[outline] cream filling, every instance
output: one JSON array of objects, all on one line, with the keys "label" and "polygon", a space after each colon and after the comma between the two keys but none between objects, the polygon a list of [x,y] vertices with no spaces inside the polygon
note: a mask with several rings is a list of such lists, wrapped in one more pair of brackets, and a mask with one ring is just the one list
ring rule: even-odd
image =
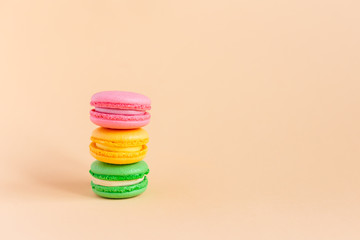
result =
[{"label": "cream filling", "polygon": [[142,148],[142,146],[129,147],[125,148],[124,148],[109,146],[100,143],[96,143],[96,146],[101,149],[103,150],[115,152],[136,152],[141,150]]},{"label": "cream filling", "polygon": [[127,186],[139,183],[142,181],[143,181],[144,177],[143,177],[139,179],[130,180],[118,181],[111,181],[103,180],[92,177],[92,182],[97,185],[112,187],[119,186]]},{"label": "cream filling", "polygon": [[127,115],[143,115],[147,112],[146,111],[142,111],[126,109],[117,109],[103,108],[95,107],[95,111],[97,112],[110,114]]}]

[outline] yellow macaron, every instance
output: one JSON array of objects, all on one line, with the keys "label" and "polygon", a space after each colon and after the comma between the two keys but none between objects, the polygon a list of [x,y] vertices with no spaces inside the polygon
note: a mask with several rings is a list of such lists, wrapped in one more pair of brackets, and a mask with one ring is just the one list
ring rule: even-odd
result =
[{"label": "yellow macaron", "polygon": [[147,144],[149,140],[148,133],[142,128],[126,130],[111,129],[100,127],[93,131],[91,138],[90,151],[91,155],[96,159],[103,162],[107,163],[116,164],[129,164],[137,162],[143,160],[146,154],[147,150],[146,142]]}]

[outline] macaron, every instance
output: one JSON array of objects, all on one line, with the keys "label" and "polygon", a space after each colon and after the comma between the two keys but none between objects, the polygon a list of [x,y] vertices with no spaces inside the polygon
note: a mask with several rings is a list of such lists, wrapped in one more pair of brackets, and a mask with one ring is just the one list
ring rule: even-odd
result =
[{"label": "macaron", "polygon": [[148,133],[144,129],[140,128],[136,129],[111,129],[100,127],[95,129],[92,133],[90,146],[90,152],[93,157],[97,160],[108,163],[115,164],[129,164],[137,162],[143,160],[147,152],[147,148],[146,143],[148,143],[149,139]]},{"label": "macaron", "polygon": [[95,107],[90,112],[90,120],[95,124],[99,126],[108,128],[117,129],[133,129],[137,128],[142,127],[148,124],[150,120],[150,114],[146,111],[151,109],[151,100],[147,97],[141,94],[136,93],[132,92],[122,91],[105,91],[96,93],[92,96],[90,104]]},{"label": "macaron", "polygon": [[109,198],[128,198],[136,196],[142,193],[146,190],[148,183],[146,176],[149,172],[148,165],[143,161],[138,162],[133,164],[123,165],[117,165],[109,164],[98,161],[94,161],[91,166],[90,173],[92,175],[92,179],[91,183],[92,189],[96,194],[102,197]]}]

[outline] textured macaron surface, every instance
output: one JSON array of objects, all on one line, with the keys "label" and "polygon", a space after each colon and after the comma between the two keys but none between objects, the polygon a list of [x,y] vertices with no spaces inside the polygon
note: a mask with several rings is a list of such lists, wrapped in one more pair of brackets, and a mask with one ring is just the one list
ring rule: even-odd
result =
[{"label": "textured macaron surface", "polygon": [[96,159],[103,162],[115,164],[129,164],[137,162],[143,160],[147,152],[147,148],[146,144],[149,140],[148,134],[145,130],[140,128],[138,129],[125,130],[113,129],[109,129],[100,127],[94,130],[91,137],[92,142],[89,147],[91,155]]},{"label": "textured macaron surface", "polygon": [[149,124],[151,115],[146,111],[151,109],[151,102],[149,98],[141,94],[136,93],[132,92],[120,91],[105,91],[96,93],[92,96],[90,104],[95,107],[90,112],[90,120],[95,124],[102,127],[114,129],[134,129],[139,128],[145,126]]},{"label": "textured macaron surface", "polygon": [[98,161],[94,161],[91,166],[90,173],[93,176],[93,180],[91,182],[92,190],[98,195],[102,197],[111,198],[127,198],[136,196],[142,193],[146,190],[148,183],[146,176],[149,172],[149,168],[146,162],[142,161],[132,164],[122,165],[118,165],[110,164]]},{"label": "textured macaron surface", "polygon": [[142,114],[136,114],[132,115],[126,114],[120,114],[106,113],[97,111],[94,109],[93,108],[90,112],[90,116],[94,118],[102,119],[106,120],[123,121],[142,121],[149,120],[150,118],[150,113],[145,112]]},{"label": "textured macaron surface", "polygon": [[127,180],[140,179],[150,172],[147,164],[143,161],[131,164],[123,165],[118,165],[110,164],[99,161],[94,161],[91,166],[90,173],[93,177],[103,180],[116,181]]},{"label": "textured macaron surface", "polygon": [[141,110],[151,110],[151,100],[147,97],[141,94],[132,92],[122,91],[102,91],[104,92],[99,92],[93,95],[91,99],[91,105],[95,107],[108,108],[126,109]]},{"label": "textured macaron surface", "polygon": [[137,184],[129,186],[117,187],[106,187],[98,185],[91,183],[93,192],[98,195],[105,198],[121,199],[134,197],[141,194],[142,193],[146,190],[148,183],[148,179],[147,181],[146,176],[143,181]]},{"label": "textured macaron surface", "polygon": [[146,188],[148,184],[148,181],[146,177],[145,177],[143,181],[139,183],[133,185],[125,186],[108,187],[106,186],[97,185],[92,182],[91,181],[92,188],[100,192],[117,193],[121,193],[130,192],[136,190],[143,189],[141,188]]},{"label": "textured macaron surface", "polygon": [[111,146],[122,147],[128,147],[145,145],[149,140],[149,136],[147,132],[142,128],[134,129],[126,129],[122,130],[99,127],[95,129],[92,133],[91,140],[96,143],[100,143]]}]

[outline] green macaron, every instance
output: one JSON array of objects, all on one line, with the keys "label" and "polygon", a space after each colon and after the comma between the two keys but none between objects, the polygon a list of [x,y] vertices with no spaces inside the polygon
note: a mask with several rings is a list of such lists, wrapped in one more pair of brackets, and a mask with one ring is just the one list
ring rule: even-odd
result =
[{"label": "green macaron", "polygon": [[98,161],[94,161],[91,166],[90,173],[92,175],[92,179],[91,183],[92,189],[96,194],[102,197],[109,198],[128,198],[136,196],[142,193],[146,190],[148,183],[146,176],[149,172],[149,168],[145,161],[141,161],[136,163],[124,165],[118,165],[110,164]]}]

